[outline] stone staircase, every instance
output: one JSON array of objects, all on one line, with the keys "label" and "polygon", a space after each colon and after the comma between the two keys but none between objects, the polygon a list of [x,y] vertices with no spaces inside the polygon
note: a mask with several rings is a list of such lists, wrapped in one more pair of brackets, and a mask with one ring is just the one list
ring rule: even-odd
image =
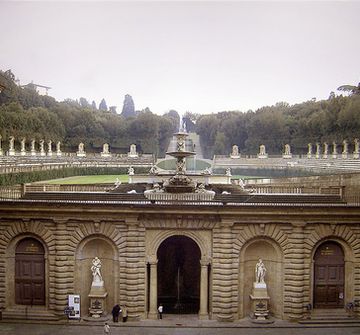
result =
[{"label": "stone staircase", "polygon": [[316,309],[312,310],[310,314],[308,319],[306,319],[299,321],[300,324],[313,325],[336,324],[360,324],[360,319],[353,313],[348,311],[343,308],[339,309]]},{"label": "stone staircase", "polygon": [[46,321],[58,321],[62,318],[58,316],[47,310],[42,307],[30,306],[19,306],[15,308],[8,308],[2,311],[2,320],[17,320]]}]

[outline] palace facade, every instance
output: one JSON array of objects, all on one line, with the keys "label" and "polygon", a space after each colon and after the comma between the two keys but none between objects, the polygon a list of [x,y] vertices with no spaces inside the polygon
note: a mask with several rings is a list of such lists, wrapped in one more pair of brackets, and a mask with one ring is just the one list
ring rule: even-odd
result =
[{"label": "palace facade", "polygon": [[307,317],[312,310],[350,308],[357,314],[360,297],[360,207],[346,202],[340,196],[295,194],[224,194],[218,186],[216,195],[212,200],[163,197],[159,200],[145,198],[143,193],[132,194],[126,193],[82,193],[46,192],[26,195],[16,200],[0,199],[0,306],[3,319],[63,319],[69,295],[80,294],[81,318],[89,315],[92,274],[90,269],[92,260],[97,256],[102,262],[102,275],[107,294],[104,310],[108,313],[116,303],[127,304],[130,320],[157,318],[157,305],[163,303],[165,313],[196,313],[202,319],[214,319],[224,321],[236,321],[251,314],[250,294],[255,277],[254,271],[258,258],[262,259],[267,269],[265,279],[270,300],[269,305],[270,314],[279,319],[298,320]]}]

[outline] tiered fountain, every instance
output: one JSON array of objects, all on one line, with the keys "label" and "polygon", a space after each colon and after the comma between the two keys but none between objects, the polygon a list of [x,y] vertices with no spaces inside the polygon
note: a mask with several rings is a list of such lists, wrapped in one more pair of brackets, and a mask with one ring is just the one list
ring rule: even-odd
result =
[{"label": "tiered fountain", "polygon": [[176,151],[166,153],[171,156],[176,158],[176,171],[174,176],[164,182],[164,188],[166,192],[173,193],[190,193],[195,191],[196,184],[193,180],[186,175],[186,157],[190,157],[195,155],[195,152],[185,151],[185,146],[186,138],[188,134],[181,131],[173,135],[176,137]]}]

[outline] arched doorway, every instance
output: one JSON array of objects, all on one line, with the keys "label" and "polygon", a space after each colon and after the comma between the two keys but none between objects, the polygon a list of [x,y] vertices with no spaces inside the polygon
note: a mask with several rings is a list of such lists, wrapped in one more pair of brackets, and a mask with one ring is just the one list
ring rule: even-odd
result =
[{"label": "arched doorway", "polygon": [[344,307],[344,254],[340,245],[333,241],[329,241],[320,245],[317,249],[314,256],[314,308],[339,308]]},{"label": "arched doorway", "polygon": [[15,303],[23,305],[45,305],[45,252],[41,243],[37,240],[33,238],[25,238],[18,243],[15,253]]},{"label": "arched doorway", "polygon": [[201,253],[199,247],[191,238],[184,236],[172,236],[163,241],[159,248],[157,253],[158,263],[157,271],[158,281],[158,303],[163,304],[165,313],[170,313],[187,314],[199,312],[200,296],[200,263]]}]

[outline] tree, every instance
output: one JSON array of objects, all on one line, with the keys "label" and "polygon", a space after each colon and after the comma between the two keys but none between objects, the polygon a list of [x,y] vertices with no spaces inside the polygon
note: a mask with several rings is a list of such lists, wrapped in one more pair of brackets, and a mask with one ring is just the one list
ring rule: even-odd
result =
[{"label": "tree", "polygon": [[96,110],[97,108],[95,101],[92,101],[92,102],[91,106],[93,110]]},{"label": "tree", "polygon": [[126,94],[124,100],[123,107],[121,115],[122,116],[125,118],[132,117],[136,116],[134,103],[132,98],[130,95]]},{"label": "tree", "polygon": [[100,103],[99,106],[99,110],[105,111],[109,110],[108,109],[105,99],[103,98]]},{"label": "tree", "polygon": [[360,83],[359,81],[358,86],[348,85],[343,85],[337,88],[337,90],[347,92],[350,94],[348,95],[360,95]]},{"label": "tree", "polygon": [[86,108],[90,108],[90,105],[86,98],[82,97],[80,97],[79,102],[81,107]]}]

